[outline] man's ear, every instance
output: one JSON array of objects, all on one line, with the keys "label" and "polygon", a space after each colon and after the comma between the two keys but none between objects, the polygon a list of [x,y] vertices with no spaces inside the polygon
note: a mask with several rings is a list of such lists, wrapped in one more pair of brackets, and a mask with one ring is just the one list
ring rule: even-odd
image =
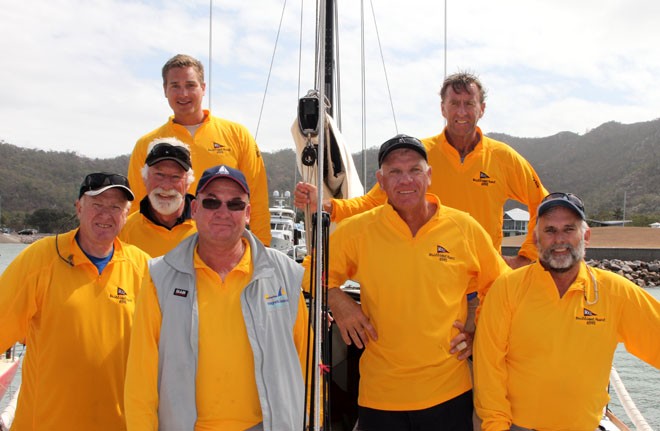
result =
[{"label": "man's ear", "polygon": [[591,230],[590,227],[587,227],[584,233],[584,237],[585,246],[589,244],[591,234]]},{"label": "man's ear", "polygon": [[376,172],[377,183],[378,183],[380,188],[382,189],[383,188],[382,179],[382,173],[380,169],[379,168]]}]

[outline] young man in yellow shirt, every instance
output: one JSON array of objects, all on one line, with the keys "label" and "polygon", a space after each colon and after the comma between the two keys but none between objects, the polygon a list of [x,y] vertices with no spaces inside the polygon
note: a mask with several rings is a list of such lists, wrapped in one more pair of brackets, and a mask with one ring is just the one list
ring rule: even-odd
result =
[{"label": "young man in yellow shirt", "polygon": [[[211,115],[210,111],[202,108],[202,102],[206,88],[203,65],[200,61],[188,55],[178,54],[167,61],[162,70],[163,89],[173,114],[165,124],[143,136],[137,141],[129,162],[128,175],[138,202],[146,195],[146,190],[141,180],[141,170],[147,155],[149,144],[159,138],[174,137],[189,145],[194,171],[201,172],[208,168],[222,164],[241,170],[244,174],[251,190],[250,202],[253,215],[249,229],[268,247],[271,238],[270,219],[266,170],[260,151],[252,135],[243,125]],[[198,184],[194,180],[190,186],[193,190]]]}]

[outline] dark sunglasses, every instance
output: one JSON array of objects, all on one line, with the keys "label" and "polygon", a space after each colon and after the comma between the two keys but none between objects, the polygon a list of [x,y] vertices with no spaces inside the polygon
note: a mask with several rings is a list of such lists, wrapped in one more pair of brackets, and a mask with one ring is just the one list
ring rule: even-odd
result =
[{"label": "dark sunglasses", "polygon": [[580,198],[575,195],[571,193],[553,192],[544,197],[542,201],[543,202],[550,200],[558,199],[562,199],[570,202],[576,206],[582,211],[584,212],[584,204]]},{"label": "dark sunglasses", "polygon": [[103,173],[93,173],[86,176],[81,185],[80,190],[80,197],[86,192],[89,191],[97,190],[103,187],[111,185],[119,185],[130,189],[128,179],[124,176],[119,174]]},{"label": "dark sunglasses", "polygon": [[[225,201],[226,206],[229,211],[241,211],[245,209],[248,203],[239,199],[232,199],[234,200]],[[222,205],[223,201],[213,198],[206,198],[201,201],[203,208],[210,210],[215,210],[219,209]]]}]

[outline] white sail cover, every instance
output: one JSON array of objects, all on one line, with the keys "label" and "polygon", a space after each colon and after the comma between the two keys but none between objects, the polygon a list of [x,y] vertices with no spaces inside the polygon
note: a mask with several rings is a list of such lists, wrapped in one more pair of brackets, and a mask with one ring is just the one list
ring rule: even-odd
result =
[{"label": "white sail cover", "polygon": [[[364,189],[357,172],[354,162],[350,153],[347,149],[346,142],[332,117],[326,113],[325,128],[326,126],[325,155],[326,174],[324,176],[323,198],[330,197],[343,199],[361,196],[364,194]],[[303,180],[315,185],[317,181],[317,164],[309,167],[302,164],[301,155],[308,142],[300,130],[297,118],[293,124],[291,130],[296,146],[297,166]],[[312,144],[318,145],[318,136],[311,138]]]}]

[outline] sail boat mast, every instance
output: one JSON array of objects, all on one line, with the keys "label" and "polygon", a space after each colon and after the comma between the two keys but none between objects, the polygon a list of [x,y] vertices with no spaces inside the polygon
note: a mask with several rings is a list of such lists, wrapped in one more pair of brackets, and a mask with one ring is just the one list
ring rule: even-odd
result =
[{"label": "sail boat mast", "polygon": [[325,6],[324,25],[325,29],[324,34],[324,66],[322,70],[324,71],[324,80],[323,84],[325,97],[329,103],[328,112],[334,119],[337,110],[334,103],[335,77],[336,68],[335,59],[335,36],[334,32],[335,18],[335,0],[325,0]]}]

